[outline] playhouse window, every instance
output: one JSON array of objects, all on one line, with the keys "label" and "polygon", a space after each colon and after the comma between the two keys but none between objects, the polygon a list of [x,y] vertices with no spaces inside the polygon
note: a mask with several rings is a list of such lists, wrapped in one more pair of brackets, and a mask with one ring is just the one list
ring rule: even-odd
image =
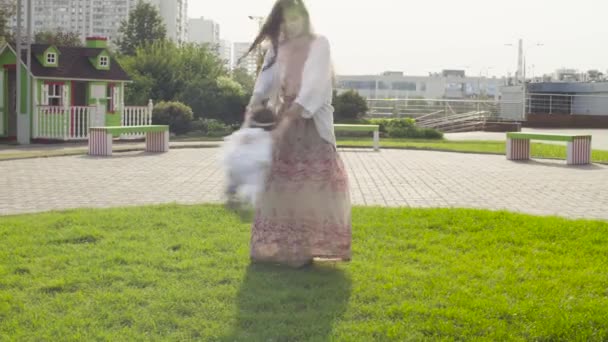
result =
[{"label": "playhouse window", "polygon": [[49,52],[51,53],[47,53],[47,64],[55,65],[57,61],[57,57],[56,53],[55,53]]},{"label": "playhouse window", "polygon": [[103,68],[107,68],[109,65],[109,60],[108,56],[101,56],[99,60],[99,66]]},{"label": "playhouse window", "polygon": [[60,84],[49,84],[48,87],[48,105],[51,106],[62,106],[63,104],[62,98],[63,86]]}]

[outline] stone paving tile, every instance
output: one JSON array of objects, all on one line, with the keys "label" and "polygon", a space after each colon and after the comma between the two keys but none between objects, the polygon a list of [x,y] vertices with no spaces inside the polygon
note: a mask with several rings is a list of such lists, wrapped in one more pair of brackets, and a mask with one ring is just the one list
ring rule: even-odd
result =
[{"label": "stone paving tile", "polygon": [[[514,211],[542,215],[557,215],[566,217],[608,219],[608,166],[600,165],[569,167],[562,161],[509,162],[502,156],[399,150],[384,150],[378,153],[368,150],[347,149],[340,151],[350,176],[353,203],[357,205],[477,208]],[[216,203],[222,201],[223,175],[216,158],[218,149],[176,149],[166,154],[126,153],[109,158],[96,158],[80,156],[4,161],[0,161],[0,215],[14,214],[87,207],[108,207],[171,203]]]}]

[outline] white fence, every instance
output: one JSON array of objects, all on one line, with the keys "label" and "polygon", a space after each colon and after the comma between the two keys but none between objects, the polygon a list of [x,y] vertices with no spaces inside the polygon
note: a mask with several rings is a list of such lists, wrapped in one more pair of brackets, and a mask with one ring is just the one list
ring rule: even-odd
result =
[{"label": "white fence", "polygon": [[69,107],[45,106],[39,106],[35,109],[33,123],[33,138],[37,139],[68,140],[80,140],[88,138],[88,130],[90,123],[91,113],[96,110],[96,107],[79,106]]},{"label": "white fence", "polygon": [[[105,122],[105,108],[92,106],[73,106],[69,107],[57,106],[37,106],[34,111],[33,120],[33,139],[39,139],[60,140],[64,141],[77,140],[84,140],[88,139],[89,127],[94,126],[93,122]],[[135,107],[124,107],[121,118],[121,126],[142,126],[151,125],[152,121],[152,112],[153,104],[151,100],[147,106]],[[120,137],[130,139],[144,137],[141,135],[125,135]],[[96,118],[101,120],[94,120]]]},{"label": "white fence", "polygon": [[[150,99],[147,106],[134,106],[124,107],[121,120],[121,126],[146,126],[152,124],[152,119],[153,103]],[[144,134],[134,133],[130,133],[121,135],[121,139],[139,139],[144,137]]]}]

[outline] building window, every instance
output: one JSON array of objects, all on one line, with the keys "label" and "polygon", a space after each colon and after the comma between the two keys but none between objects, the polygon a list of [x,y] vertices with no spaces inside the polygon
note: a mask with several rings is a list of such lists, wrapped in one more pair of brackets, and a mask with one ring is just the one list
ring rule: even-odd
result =
[{"label": "building window", "polygon": [[48,88],[47,103],[50,106],[61,106],[63,105],[63,101],[62,97],[63,93],[63,84],[57,83],[49,83],[47,84]]},{"label": "building window", "polygon": [[377,89],[384,90],[390,89],[389,88],[388,84],[382,81],[378,81],[377,84]]},{"label": "building window", "polygon": [[340,88],[344,89],[365,90],[369,90],[376,89],[376,82],[374,81],[343,81],[341,82],[340,83]]},{"label": "building window", "polygon": [[107,68],[109,65],[109,57],[107,56],[101,56],[99,62],[99,66],[102,68]]},{"label": "building window", "polygon": [[57,57],[56,53],[49,52],[48,54],[47,52],[47,64],[54,65],[57,63]]},{"label": "building window", "polygon": [[393,82],[392,87],[393,90],[399,90],[412,91],[416,91],[416,83],[412,82]]}]

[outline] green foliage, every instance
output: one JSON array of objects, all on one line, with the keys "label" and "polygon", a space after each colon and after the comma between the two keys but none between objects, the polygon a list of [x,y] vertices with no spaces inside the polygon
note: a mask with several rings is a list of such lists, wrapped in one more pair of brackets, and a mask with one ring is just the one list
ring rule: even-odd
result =
[{"label": "green foliage", "polygon": [[246,69],[242,68],[237,68],[232,71],[232,79],[241,85],[243,91],[247,94],[252,94],[255,83],[255,79],[248,73]]},{"label": "green foliage", "polygon": [[387,127],[390,121],[394,119],[367,119],[365,123],[373,124],[378,125],[381,133],[387,133]]},{"label": "green foliage", "polygon": [[127,55],[133,55],[139,47],[148,45],[158,41],[163,41],[166,37],[166,27],[160,14],[157,8],[152,4],[139,0],[134,10],[129,15],[128,19],[122,22],[119,31],[119,37],[117,43],[121,53]]},{"label": "green foliage", "polygon": [[404,119],[395,119],[389,120],[385,123],[385,127],[386,131],[391,138],[396,138],[441,139],[442,139],[444,134],[437,130],[430,128],[421,128],[416,126],[416,122],[414,119],[406,118]]},{"label": "green foliage", "polygon": [[4,41],[13,42],[14,38],[10,32],[9,27],[10,19],[16,14],[17,2],[16,0],[0,0],[0,42]]},{"label": "green foliage", "polygon": [[[146,103],[148,98],[164,101],[181,101],[192,108],[195,118],[211,118],[223,121],[228,124],[234,124],[240,122],[250,95],[236,79],[230,78],[224,64],[206,45],[186,44],[179,46],[171,42],[165,41],[138,48],[134,56],[122,56],[119,61],[135,82],[127,87],[126,96],[127,103]],[[246,81],[241,75],[237,80]]]},{"label": "green foliage", "polygon": [[35,33],[35,43],[40,44],[49,44],[57,46],[75,47],[79,47],[83,46],[82,42],[78,33],[65,31],[61,29],[55,31],[43,31]]},{"label": "green foliage", "polygon": [[197,134],[201,134],[207,137],[223,137],[228,135],[233,132],[233,128],[221,121],[214,119],[203,119],[201,118],[194,121],[192,127],[192,131]]},{"label": "green foliage", "polygon": [[[365,119],[351,120],[347,123],[358,124],[370,124],[379,125],[380,132],[386,136],[393,138],[427,139],[443,139],[443,133],[435,129],[429,128],[423,128],[416,126],[415,120],[410,118],[404,118],[402,119]],[[361,134],[356,134],[352,132],[341,132],[340,136],[347,136],[351,137],[360,136],[364,136]]]},{"label": "green foliage", "polygon": [[158,102],[153,109],[153,123],[155,124],[170,125],[170,131],[177,134],[183,134],[190,131],[193,118],[193,114],[191,108],[184,104],[179,102]]},{"label": "green foliage", "polygon": [[350,90],[338,95],[334,90],[333,99],[333,105],[335,109],[334,116],[336,122],[343,122],[349,120],[355,120],[360,118],[367,113],[368,109],[367,101],[354,90]]}]

